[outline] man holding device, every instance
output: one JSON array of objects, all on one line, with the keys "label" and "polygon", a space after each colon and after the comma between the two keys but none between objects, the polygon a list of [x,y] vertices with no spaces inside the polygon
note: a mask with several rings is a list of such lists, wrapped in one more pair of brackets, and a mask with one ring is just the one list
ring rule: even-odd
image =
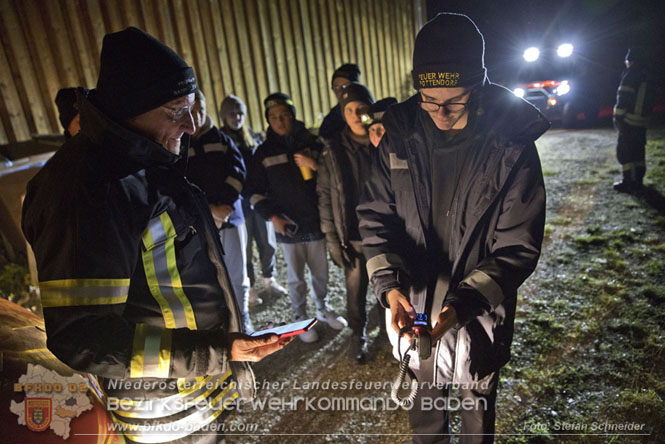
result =
[{"label": "man holding device", "polygon": [[501,86],[489,83],[484,64],[484,39],[475,25],[466,15],[441,13],[424,25],[415,39],[412,76],[417,95],[386,110],[383,121],[386,132],[379,147],[378,159],[357,211],[369,275],[379,302],[391,311],[391,340],[395,349],[401,340],[401,352],[408,348],[409,331],[400,341],[396,333],[412,328],[414,319],[431,320],[431,354],[410,352],[410,368],[419,382],[440,384],[422,386],[409,413],[415,443],[450,443],[449,411],[426,407],[424,400],[449,396],[449,383],[461,384],[460,395],[475,407],[461,412],[461,443],[493,443],[496,393],[499,369],[509,360],[518,287],[535,268],[542,243],[545,212],[545,193],[539,159],[534,142],[550,125],[536,109]]}]

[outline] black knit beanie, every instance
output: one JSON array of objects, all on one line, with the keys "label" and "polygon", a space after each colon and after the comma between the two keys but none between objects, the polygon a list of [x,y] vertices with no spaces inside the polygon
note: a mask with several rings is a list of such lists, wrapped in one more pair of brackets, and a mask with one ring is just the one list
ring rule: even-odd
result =
[{"label": "black knit beanie", "polygon": [[59,120],[65,131],[67,131],[70,123],[79,112],[77,107],[76,88],[63,88],[58,91],[55,98],[55,102],[58,109],[59,116]]},{"label": "black knit beanie", "polygon": [[368,118],[363,122],[367,128],[375,124],[382,122],[383,116],[388,108],[392,105],[398,103],[397,99],[393,97],[387,97],[376,102],[370,106],[368,113]]},{"label": "black knit beanie", "polygon": [[270,108],[280,105],[286,105],[291,111],[295,120],[296,115],[296,111],[293,100],[285,93],[278,92],[270,95],[264,100],[265,114],[266,120],[268,120],[268,113]]},{"label": "black knit beanie", "polygon": [[484,84],[487,80],[484,62],[484,39],[474,22],[467,15],[451,13],[440,13],[424,25],[417,35],[414,47],[412,76],[415,89],[439,87],[463,87],[467,88]]},{"label": "black knit beanie", "polygon": [[346,78],[352,82],[357,82],[359,79],[361,73],[359,68],[357,64],[350,63],[346,63],[337,68],[334,72],[332,76],[331,82],[338,77]]},{"label": "black knit beanie", "polygon": [[353,82],[345,87],[343,91],[339,102],[341,114],[344,115],[344,109],[347,104],[354,101],[359,101],[364,103],[370,106],[375,102],[375,100],[372,94],[366,86],[356,82]]},{"label": "black knit beanie", "polygon": [[103,42],[100,63],[100,71],[97,87],[93,94],[95,103],[114,120],[124,120],[144,113],[175,99],[195,92],[197,87],[193,69],[174,51],[161,42],[145,32],[132,26],[122,31],[105,35]]}]

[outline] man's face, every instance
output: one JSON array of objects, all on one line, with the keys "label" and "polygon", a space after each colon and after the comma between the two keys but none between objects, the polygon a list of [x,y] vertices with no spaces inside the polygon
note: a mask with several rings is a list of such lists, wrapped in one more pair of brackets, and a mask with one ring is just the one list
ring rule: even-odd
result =
[{"label": "man's face", "polygon": [[192,109],[192,114],[195,126],[197,132],[204,124],[206,119],[207,110],[206,109],[206,104],[205,100],[197,100],[194,105]]},{"label": "man's face", "polygon": [[[466,126],[468,118],[468,111],[465,106],[459,111],[450,112],[446,107],[440,106],[437,111],[432,111],[426,108],[435,106],[424,104],[420,105],[430,116],[438,129],[443,131],[463,129]],[[423,88],[419,91],[422,101],[427,102],[432,102],[440,105],[444,104],[448,105],[453,103],[460,104],[467,104],[471,93],[460,86],[455,88]]]},{"label": "man's face", "polygon": [[367,131],[362,121],[362,116],[368,114],[369,107],[366,103],[359,101],[353,101],[346,104],[344,108],[344,118],[351,131],[356,135],[363,136],[367,135]]},{"label": "man's face", "polygon": [[192,109],[195,99],[194,93],[175,99],[161,106],[132,118],[127,121],[130,128],[159,144],[169,151],[174,154],[179,154],[180,149],[181,139],[184,133],[193,135],[195,131],[195,125],[192,114]]},{"label": "man's face", "polygon": [[76,114],[69,124],[67,130],[72,137],[76,135],[80,130],[80,114]]},{"label": "man's face", "polygon": [[332,82],[332,88],[338,102],[340,101],[342,93],[345,87],[352,83],[351,82],[350,80],[343,77],[336,77]]},{"label": "man's face", "polygon": [[281,136],[285,136],[292,133],[294,117],[289,108],[285,105],[278,105],[269,109],[268,116],[269,125],[275,133]]},{"label": "man's face", "polygon": [[239,107],[227,113],[224,117],[225,122],[228,127],[235,131],[239,130],[244,125],[245,115]]},{"label": "man's face", "polygon": [[370,126],[368,130],[369,138],[372,145],[377,148],[385,132],[385,129],[382,123],[377,123]]}]

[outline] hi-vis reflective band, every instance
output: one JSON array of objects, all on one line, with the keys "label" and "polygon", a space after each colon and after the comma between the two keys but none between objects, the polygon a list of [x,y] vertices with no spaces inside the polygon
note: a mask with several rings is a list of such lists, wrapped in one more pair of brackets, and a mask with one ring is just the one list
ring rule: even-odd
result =
[{"label": "hi-vis reflective band", "polygon": [[178,385],[179,393],[164,398],[145,400],[112,399],[111,402],[117,402],[118,409],[114,410],[114,414],[122,417],[131,418],[151,419],[167,417],[188,407],[199,405],[223,385],[233,383],[233,379],[229,379],[233,373],[229,370],[228,372],[222,375],[214,375],[198,378],[200,380],[184,388],[182,378],[178,378]]},{"label": "hi-vis reflective band", "polygon": [[129,279],[68,279],[39,282],[42,306],[48,307],[95,305],[124,304],[127,300],[130,281]]},{"label": "hi-vis reflective band", "polygon": [[142,239],[146,250],[142,254],[143,263],[148,285],[153,296],[159,304],[167,328],[188,328],[193,331],[197,329],[194,313],[191,304],[184,292],[176,261],[174,240],[177,235],[171,219],[166,211],[159,216],[152,219],[144,233]]},{"label": "hi-vis reflective band", "polygon": [[628,171],[637,168],[641,167],[645,169],[646,165],[645,161],[639,161],[637,162],[633,162],[627,163],[622,165],[622,170],[624,171]]},{"label": "hi-vis reflective band", "polygon": [[624,122],[632,126],[641,126],[639,127],[647,126],[648,122],[648,118],[637,114],[630,113],[626,113],[624,117]]},{"label": "hi-vis reflective band", "polygon": [[114,414],[113,417],[114,422],[123,427],[123,433],[125,437],[133,441],[143,443],[158,443],[170,441],[182,438],[197,431],[211,423],[239,396],[235,386],[235,382],[232,382],[211,400],[205,404],[206,409],[199,405],[192,409],[192,414],[178,420],[164,423],[143,424],[133,424],[122,421]]},{"label": "hi-vis reflective band", "polygon": [[172,331],[168,329],[142,324],[137,324],[135,330],[130,371],[130,378],[154,377],[157,378],[168,378],[169,374],[171,357]]},{"label": "hi-vis reflective band", "polygon": [[646,90],[647,84],[646,82],[642,82],[638,90],[635,107],[634,109],[634,113],[638,115],[642,115],[643,112],[644,102],[646,94]]},{"label": "hi-vis reflective band", "polygon": [[233,177],[229,176],[225,181],[225,183],[226,183],[232,187],[239,193],[242,191],[242,182],[237,179]]},{"label": "hi-vis reflective band", "polygon": [[635,91],[635,89],[633,87],[625,85],[621,85],[620,87],[619,85],[618,92],[621,93],[634,93]]},{"label": "hi-vis reflective band", "polygon": [[492,307],[494,309],[503,301],[504,295],[501,288],[490,276],[478,269],[474,270],[461,281],[472,287],[482,294]]},{"label": "hi-vis reflective band", "polygon": [[399,159],[395,153],[389,153],[390,169],[408,169],[408,164],[406,159]]},{"label": "hi-vis reflective band", "polygon": [[250,205],[254,206],[261,201],[266,199],[266,196],[258,194],[255,194],[250,197]]},{"label": "hi-vis reflective band", "polygon": [[401,268],[403,264],[401,257],[396,254],[392,254],[381,254],[373,257],[367,261],[366,267],[368,275],[370,279],[375,272],[390,268],[395,269]]},{"label": "hi-vis reflective band", "polygon": [[288,158],[286,154],[280,154],[278,155],[272,156],[264,158],[262,162],[263,166],[267,168],[278,165],[283,164],[288,162]]},{"label": "hi-vis reflective band", "polygon": [[207,144],[203,145],[203,149],[205,153],[215,152],[219,152],[226,153],[228,150],[228,146],[224,144],[219,143],[216,143],[212,144]]}]

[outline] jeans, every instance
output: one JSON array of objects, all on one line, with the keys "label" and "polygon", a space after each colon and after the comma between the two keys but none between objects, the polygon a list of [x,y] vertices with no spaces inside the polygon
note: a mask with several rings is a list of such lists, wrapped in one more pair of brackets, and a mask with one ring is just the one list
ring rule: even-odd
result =
[{"label": "jeans", "polygon": [[277,246],[274,229],[272,223],[262,218],[259,214],[254,211],[243,208],[245,212],[245,223],[247,234],[247,241],[246,264],[247,272],[250,282],[250,286],[253,286],[255,282],[255,275],[252,260],[253,259],[252,248],[253,240],[256,241],[263,277],[268,278],[272,277],[275,266],[275,253]]}]

